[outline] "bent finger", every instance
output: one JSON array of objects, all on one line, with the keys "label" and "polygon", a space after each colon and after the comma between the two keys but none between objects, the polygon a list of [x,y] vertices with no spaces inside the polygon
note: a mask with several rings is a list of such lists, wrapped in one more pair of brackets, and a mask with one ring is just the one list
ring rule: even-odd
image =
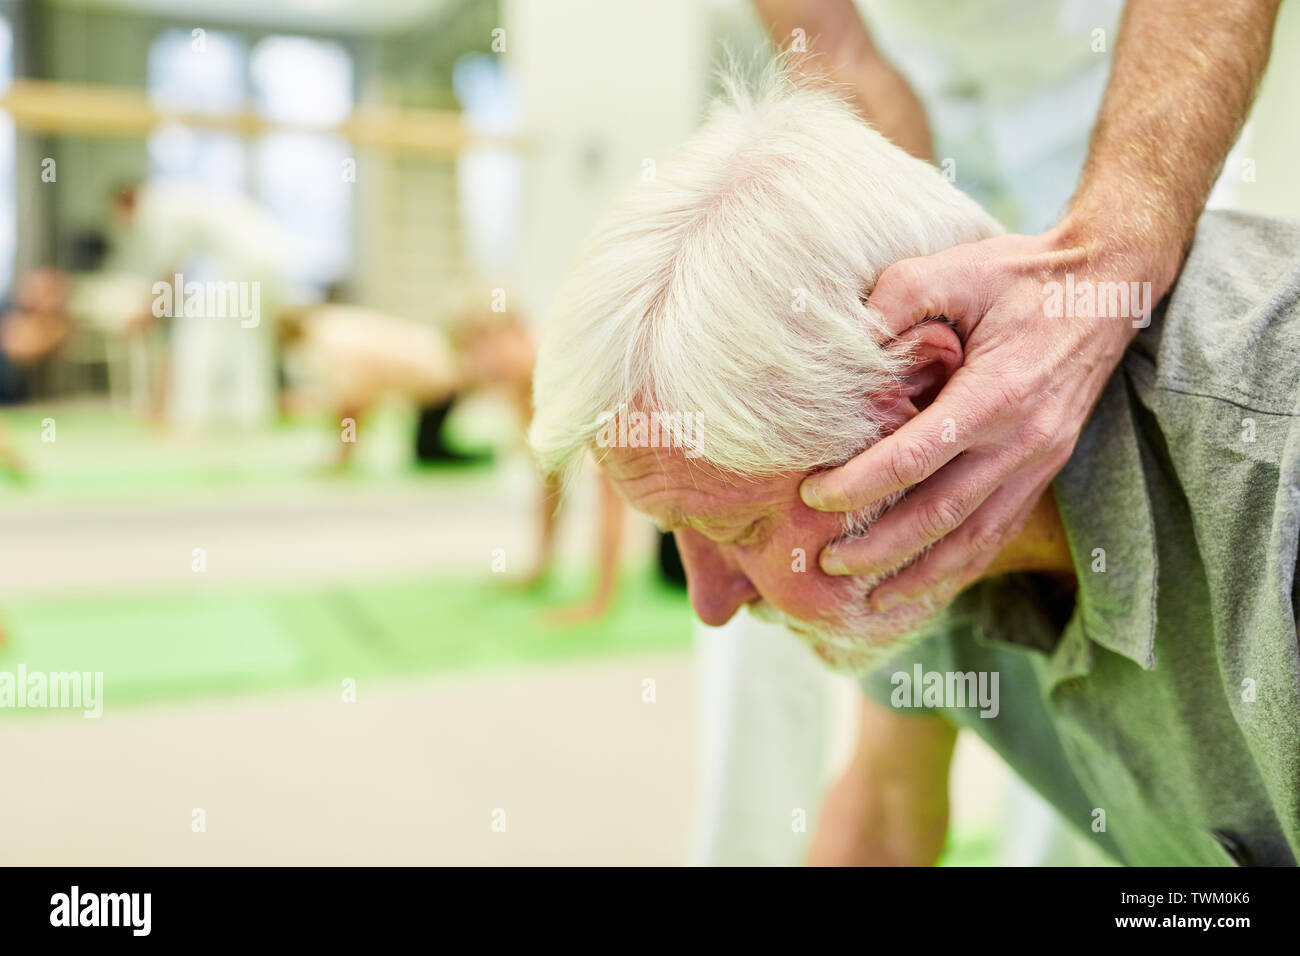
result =
[{"label": "bent finger", "polygon": [[1010,482],[987,500],[959,530],[938,543],[916,563],[901,570],[875,589],[869,599],[873,610],[882,611],[944,588],[959,591],[981,577],[1006,546],[1024,527],[1050,480],[1036,476],[1030,481]]},{"label": "bent finger", "polygon": [[867,300],[867,307],[878,312],[886,329],[895,337],[923,320],[945,317],[957,325],[963,342],[972,324],[977,324],[978,316],[974,315],[983,300],[975,291],[980,285],[967,267],[965,261],[966,252],[961,246],[934,255],[901,260],[886,268],[880,275]]},{"label": "bent finger", "polygon": [[1008,460],[998,451],[991,449],[969,454],[951,464],[920,486],[876,521],[864,536],[832,541],[822,552],[821,565],[826,573],[867,575],[885,573],[900,567],[921,551],[958,529],[1017,468],[1019,463]]},{"label": "bent finger", "polygon": [[809,476],[800,485],[801,499],[811,508],[824,511],[849,511],[864,508],[889,495],[921,483],[977,442],[991,439],[996,412],[994,404],[982,399],[972,384],[976,379],[959,370],[942,389],[934,402],[891,434],[839,467]]}]

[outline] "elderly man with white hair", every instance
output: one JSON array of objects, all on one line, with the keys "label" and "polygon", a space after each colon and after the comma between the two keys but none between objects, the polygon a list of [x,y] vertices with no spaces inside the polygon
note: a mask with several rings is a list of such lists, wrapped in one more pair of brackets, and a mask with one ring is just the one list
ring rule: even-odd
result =
[{"label": "elderly man with white hair", "polygon": [[[826,574],[816,556],[863,535],[901,495],[847,515],[811,509],[799,496],[806,477],[849,460],[928,409],[939,391],[962,383],[964,342],[943,318],[927,318],[896,334],[865,300],[890,264],[996,236],[999,226],[933,168],[887,142],[833,94],[779,66],[751,91],[734,82],[701,132],[620,201],[597,230],[556,304],[537,363],[532,445],[548,474],[571,474],[589,450],[628,502],[678,537],[694,609],[705,623],[722,624],[742,609],[784,623],[834,669],[864,675],[863,734],[853,765],[829,795],[819,838],[833,845],[823,858],[874,863],[934,862],[945,840],[947,771],[957,727],[974,729],[1093,843],[1122,862],[1142,864],[1294,864],[1300,849],[1300,655],[1296,640],[1296,562],[1300,520],[1300,277],[1293,266],[1300,230],[1292,223],[1227,214],[1205,214],[1174,291],[1152,310],[1141,285],[1043,290],[1042,323],[1132,323],[1140,328],[1056,480],[1036,490],[1033,506],[977,582],[943,581],[911,599],[881,607],[873,592],[900,568],[859,577]],[[998,394],[967,389],[965,401],[997,403]]]}]

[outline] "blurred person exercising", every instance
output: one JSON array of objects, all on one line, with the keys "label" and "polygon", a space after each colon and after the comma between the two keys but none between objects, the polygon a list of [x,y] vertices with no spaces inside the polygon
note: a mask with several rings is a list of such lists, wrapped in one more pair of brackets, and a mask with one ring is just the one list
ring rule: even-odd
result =
[{"label": "blurred person exercising", "polygon": [[[9,404],[23,401],[29,396],[32,379],[39,370],[50,362],[71,335],[71,324],[67,312],[69,279],[62,270],[50,266],[30,271],[18,281],[13,304],[0,309],[0,403]],[[0,422],[0,470],[15,480],[22,480],[25,471]]]},{"label": "blurred person exercising", "polygon": [[[277,328],[294,392],[288,403],[294,411],[328,407],[342,432],[335,467],[345,467],[351,460],[366,417],[380,402],[397,399],[421,410],[420,442],[429,445],[427,410],[438,409],[437,420],[441,426],[456,401],[475,390],[498,393],[512,411],[523,435],[532,419],[531,388],[536,346],[525,324],[512,313],[465,312],[453,325],[450,336],[432,324],[415,322],[356,305],[331,303],[284,311]],[[593,594],[585,602],[556,611],[557,622],[574,624],[597,619],[607,611],[616,590],[624,505],[604,479],[601,484],[597,581]],[[554,562],[559,498],[554,482],[544,484],[538,506],[538,542],[533,564],[514,584],[531,589],[544,581]]]},{"label": "blurred person exercising", "polygon": [[[268,331],[286,292],[288,266],[294,256],[289,236],[262,207],[242,193],[191,184],[161,182],[124,185],[112,194],[113,240],[108,272],[134,275],[153,284],[153,303],[144,303],[128,331],[143,336],[166,334],[168,356],[157,361],[152,374],[150,416],[159,420],[168,416],[178,423],[203,423],[222,418],[246,425],[268,421],[274,409],[273,345]],[[170,310],[161,308],[163,287],[176,287]],[[207,314],[205,302],[219,302],[213,293],[221,289],[220,314]],[[194,314],[190,301],[205,306]],[[191,288],[205,293],[191,299]]]},{"label": "blurred person exercising", "polygon": [[330,411],[343,431],[335,465],[341,467],[351,461],[365,416],[384,400],[397,399],[419,406],[446,404],[468,384],[465,374],[446,335],[434,326],[403,319],[357,305],[329,303],[283,311],[277,322],[277,337],[284,351],[292,391],[286,401],[290,411],[324,408]]}]

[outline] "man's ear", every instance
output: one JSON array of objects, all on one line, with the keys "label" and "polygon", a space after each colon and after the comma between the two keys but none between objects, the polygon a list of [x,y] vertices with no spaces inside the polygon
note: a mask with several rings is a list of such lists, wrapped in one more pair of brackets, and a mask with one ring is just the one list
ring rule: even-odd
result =
[{"label": "man's ear", "polygon": [[964,352],[961,340],[952,328],[940,320],[927,320],[907,330],[892,341],[887,348],[905,352],[910,356],[907,367],[901,378],[901,386],[887,397],[884,403],[885,413],[900,424],[930,405],[943,387],[964,361]]}]

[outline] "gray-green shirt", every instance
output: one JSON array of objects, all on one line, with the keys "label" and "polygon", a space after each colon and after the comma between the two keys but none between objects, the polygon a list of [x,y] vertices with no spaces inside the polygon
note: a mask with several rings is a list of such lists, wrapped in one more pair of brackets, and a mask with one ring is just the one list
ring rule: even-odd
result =
[{"label": "gray-green shirt", "polygon": [[1240,214],[1206,213],[1174,292],[1132,344],[1054,486],[1079,581],[1073,600],[1039,576],[1013,575],[979,583],[964,593],[921,642],[864,680],[864,690],[887,706],[903,684],[897,673],[998,672],[997,716],[981,717],[979,707],[937,706],[955,724],[975,730],[1075,825],[1118,859],[1133,865],[1294,865],[1300,854],[1300,648],[1297,644],[1297,541],[1300,526],[1300,224]]}]

